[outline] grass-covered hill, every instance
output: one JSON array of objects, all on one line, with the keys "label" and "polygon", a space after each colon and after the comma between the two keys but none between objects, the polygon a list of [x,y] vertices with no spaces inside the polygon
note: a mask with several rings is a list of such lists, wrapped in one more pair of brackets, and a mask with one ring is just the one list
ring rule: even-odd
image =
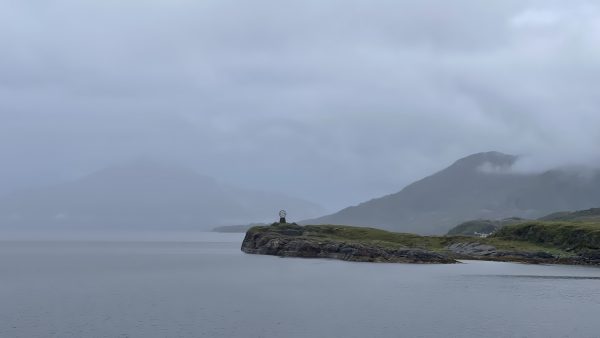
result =
[{"label": "grass-covered hill", "polygon": [[447,234],[451,236],[460,235],[469,236],[488,235],[507,225],[514,224],[525,221],[525,220],[521,218],[514,217],[500,220],[474,220],[465,222],[458,225],[450,230]]},{"label": "grass-covered hill", "polygon": [[592,208],[590,209],[571,212],[561,212],[553,213],[549,215],[539,218],[539,220],[546,221],[593,221],[600,222],[600,208]]},{"label": "grass-covered hill", "polygon": [[477,238],[465,236],[423,236],[412,234],[391,232],[373,228],[336,225],[313,225],[301,226],[294,224],[277,224],[253,227],[247,233],[241,249],[248,253],[284,256],[332,258],[345,260],[379,262],[436,263],[449,263],[459,259],[470,259],[540,263],[585,264],[600,264],[600,223],[586,222],[560,222],[528,221],[523,223],[504,226],[491,236],[484,238]]},{"label": "grass-covered hill", "polygon": [[[446,235],[454,235],[475,236],[483,234],[491,234],[497,231],[504,226],[532,221],[534,221],[516,217],[512,217],[499,220],[489,220],[485,219],[473,220],[462,223],[451,229]],[[546,221],[562,222],[566,221],[573,222],[577,222],[600,223],[600,208],[591,208],[591,209],[568,212],[556,212],[537,219],[539,221]]]},{"label": "grass-covered hill", "polygon": [[341,210],[334,214],[302,222],[306,224],[342,224],[360,226],[371,226],[395,231],[437,235],[446,233],[453,227],[465,221],[479,219],[501,219],[509,217],[519,217],[529,219],[535,219],[559,210],[576,210],[600,206],[600,169],[593,171],[585,176],[575,169],[558,169],[540,173],[520,173],[511,169],[519,157],[495,152],[486,152],[472,155],[461,159],[441,171],[413,183],[396,193],[378,198]]},{"label": "grass-covered hill", "polygon": [[491,236],[494,239],[523,242],[554,248],[568,252],[575,253],[588,252],[597,250],[600,254],[600,222],[549,221],[528,221],[499,229],[496,233]]}]

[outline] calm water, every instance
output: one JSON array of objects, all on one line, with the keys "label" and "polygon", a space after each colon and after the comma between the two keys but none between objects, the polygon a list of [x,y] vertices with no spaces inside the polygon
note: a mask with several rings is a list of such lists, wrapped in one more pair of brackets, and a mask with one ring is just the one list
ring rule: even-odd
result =
[{"label": "calm water", "polygon": [[600,269],[562,266],[540,266],[484,262],[468,262],[456,265],[417,265],[353,263],[329,260],[288,259],[242,254],[239,249],[242,236],[235,234],[198,234],[158,241],[152,239],[88,241],[82,240],[50,240],[28,241],[16,239],[0,242],[0,337],[372,337],[600,337]]}]

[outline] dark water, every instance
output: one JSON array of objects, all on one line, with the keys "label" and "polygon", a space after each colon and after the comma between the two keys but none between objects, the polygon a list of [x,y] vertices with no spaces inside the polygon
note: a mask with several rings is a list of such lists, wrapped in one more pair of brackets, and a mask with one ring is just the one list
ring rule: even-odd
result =
[{"label": "dark water", "polygon": [[468,262],[456,265],[416,265],[353,263],[329,260],[286,259],[274,257],[246,255],[239,251],[241,236],[234,234],[200,234],[161,241],[108,240],[104,241],[69,240],[35,241],[12,240],[0,242],[0,337],[371,337],[600,337],[600,268],[544,266],[483,262]]}]

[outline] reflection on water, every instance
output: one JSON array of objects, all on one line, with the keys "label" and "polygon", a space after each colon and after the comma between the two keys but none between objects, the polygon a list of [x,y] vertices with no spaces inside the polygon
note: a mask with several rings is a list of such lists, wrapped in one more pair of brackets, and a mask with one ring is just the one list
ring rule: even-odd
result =
[{"label": "reflection on water", "polygon": [[449,265],[419,265],[356,263],[326,260],[283,258],[243,254],[239,249],[242,236],[238,234],[197,234],[183,238],[160,236],[137,241],[133,238],[97,241],[81,238],[26,241],[20,240],[0,241],[0,337],[355,337],[597,337],[600,330],[597,315],[600,305],[600,269],[587,267],[535,265],[472,261]]}]

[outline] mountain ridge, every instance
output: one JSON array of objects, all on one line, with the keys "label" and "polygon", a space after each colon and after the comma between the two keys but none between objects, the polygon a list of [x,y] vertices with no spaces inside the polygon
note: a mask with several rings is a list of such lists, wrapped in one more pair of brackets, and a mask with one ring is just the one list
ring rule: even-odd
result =
[{"label": "mountain ridge", "polygon": [[583,178],[576,174],[557,169],[540,173],[519,173],[511,170],[519,157],[494,151],[469,155],[460,159],[444,169],[408,185],[396,193],[373,199],[319,218],[307,220],[301,223],[320,224],[343,224],[359,226],[373,226],[389,230],[425,234],[443,234],[459,223],[474,219],[498,219],[510,217],[536,218],[558,210],[578,210],[600,205],[600,171],[596,171],[590,176]]},{"label": "mountain ridge", "polygon": [[276,219],[276,212],[283,207],[298,217],[313,217],[323,213],[323,208],[311,202],[281,194],[234,187],[220,183],[210,177],[199,174],[190,169],[147,161],[131,163],[104,168],[76,180],[44,188],[22,190],[0,198],[0,226],[17,228],[62,226],[80,228],[161,229],[195,229],[210,230],[216,226],[245,223],[250,221],[261,222]]}]

